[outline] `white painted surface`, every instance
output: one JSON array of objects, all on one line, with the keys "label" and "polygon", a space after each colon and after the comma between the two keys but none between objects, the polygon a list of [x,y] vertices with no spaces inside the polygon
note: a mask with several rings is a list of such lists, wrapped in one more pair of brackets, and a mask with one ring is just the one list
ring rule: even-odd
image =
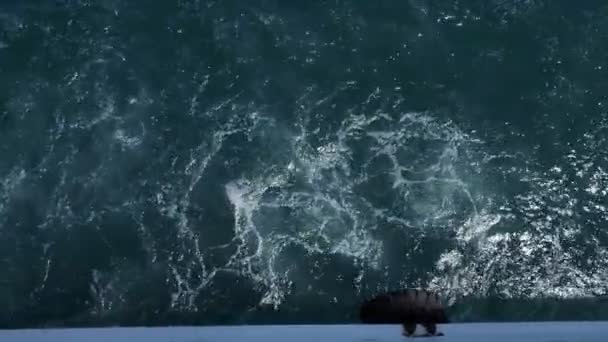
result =
[{"label": "white painted surface", "polygon": [[494,342],[505,342],[509,341],[522,342],[608,342],[608,322],[527,322],[525,323],[454,323],[439,326],[439,330],[445,333],[445,336],[433,337],[408,338],[401,336],[401,328],[397,325],[296,325],[270,326],[234,326],[212,327],[107,328],[7,330],[0,330],[0,341],[5,342],[125,342],[147,341],[152,342],[213,342],[217,341],[278,342],[314,342],[318,341],[337,342],[356,342],[425,341],[466,342],[473,341]]}]

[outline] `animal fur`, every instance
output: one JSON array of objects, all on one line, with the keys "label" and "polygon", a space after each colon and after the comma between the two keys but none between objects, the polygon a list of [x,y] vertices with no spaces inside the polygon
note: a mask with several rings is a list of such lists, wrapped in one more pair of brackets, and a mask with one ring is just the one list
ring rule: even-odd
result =
[{"label": "animal fur", "polygon": [[445,311],[441,303],[437,294],[427,290],[411,289],[403,289],[405,290],[394,291],[379,295],[363,303],[360,309],[360,319],[363,323],[376,324],[401,324],[403,327],[403,335],[408,336],[412,336],[418,323],[426,329],[428,336],[444,335],[436,330],[436,324],[449,322]]}]

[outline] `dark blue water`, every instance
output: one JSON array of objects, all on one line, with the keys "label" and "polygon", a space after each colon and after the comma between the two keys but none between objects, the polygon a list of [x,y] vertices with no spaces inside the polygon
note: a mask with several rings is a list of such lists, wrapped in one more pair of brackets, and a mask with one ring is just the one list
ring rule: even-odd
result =
[{"label": "dark blue water", "polygon": [[525,319],[608,319],[607,302],[592,298],[608,293],[608,63],[608,6],[601,1],[480,0],[476,1],[232,1],[4,0],[0,5],[0,327],[126,324],[218,324],[353,321],[360,300],[377,292],[407,286],[426,286],[442,292],[454,320]]}]

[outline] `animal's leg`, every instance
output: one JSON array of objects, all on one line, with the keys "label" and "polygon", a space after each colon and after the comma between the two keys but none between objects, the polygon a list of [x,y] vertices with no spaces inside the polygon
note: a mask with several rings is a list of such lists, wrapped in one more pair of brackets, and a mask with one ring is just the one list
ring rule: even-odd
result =
[{"label": "animal's leg", "polygon": [[402,326],[403,326],[403,330],[402,335],[405,336],[409,337],[413,336],[414,333],[416,328],[416,324],[414,323],[403,323]]},{"label": "animal's leg", "polygon": [[425,335],[430,336],[443,336],[443,333],[439,332],[437,332],[437,328],[435,323],[425,323],[423,325],[426,330],[427,334]]}]

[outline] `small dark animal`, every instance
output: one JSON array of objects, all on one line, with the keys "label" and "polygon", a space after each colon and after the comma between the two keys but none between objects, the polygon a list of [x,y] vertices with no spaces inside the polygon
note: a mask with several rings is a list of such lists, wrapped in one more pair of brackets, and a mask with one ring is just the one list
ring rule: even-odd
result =
[{"label": "small dark animal", "polygon": [[376,324],[400,324],[404,327],[402,334],[409,337],[413,336],[417,324],[423,325],[427,332],[426,336],[443,336],[443,333],[437,331],[436,324],[443,323],[449,323],[446,313],[441,303],[437,294],[430,291],[417,289],[403,289],[405,290],[394,291],[379,295],[362,303],[360,310],[360,319],[363,323]]}]

